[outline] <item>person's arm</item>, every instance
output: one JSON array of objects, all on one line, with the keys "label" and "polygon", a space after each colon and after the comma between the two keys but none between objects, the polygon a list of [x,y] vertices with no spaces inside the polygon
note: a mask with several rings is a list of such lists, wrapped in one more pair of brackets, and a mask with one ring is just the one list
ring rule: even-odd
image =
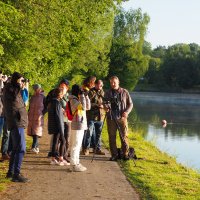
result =
[{"label": "person's arm", "polygon": [[127,118],[133,107],[133,103],[130,95],[128,91],[126,90],[125,89],[126,95],[126,107],[124,113],[122,114],[122,118],[123,117]]},{"label": "person's arm", "polygon": [[22,98],[24,103],[26,103],[28,100],[28,90],[25,88],[24,87],[21,91]]}]

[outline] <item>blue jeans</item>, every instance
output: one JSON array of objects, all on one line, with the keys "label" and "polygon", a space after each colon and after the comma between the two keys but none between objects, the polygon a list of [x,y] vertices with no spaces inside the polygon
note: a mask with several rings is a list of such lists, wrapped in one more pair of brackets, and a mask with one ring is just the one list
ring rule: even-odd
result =
[{"label": "blue jeans", "polygon": [[6,117],[4,120],[3,130],[3,134],[1,147],[1,151],[2,155],[5,155],[10,153],[11,151],[12,146],[11,141],[9,138],[10,138],[10,130],[9,132],[7,128]]},{"label": "blue jeans", "polygon": [[4,123],[4,117],[0,117],[0,137],[1,137]]},{"label": "blue jeans", "polygon": [[92,135],[94,140],[93,148],[97,147],[97,150],[100,150],[101,148],[101,134],[103,123],[102,121],[98,121],[90,120],[92,121],[88,121],[88,130],[85,132],[83,140],[83,148],[86,149],[90,148],[91,141]]},{"label": "blue jeans", "polygon": [[21,165],[23,160],[26,149],[26,145],[24,132],[24,128],[12,128],[14,129],[10,130],[10,138],[12,142],[12,150],[10,159],[9,164],[9,168],[8,173],[14,173],[16,175],[20,174]]}]

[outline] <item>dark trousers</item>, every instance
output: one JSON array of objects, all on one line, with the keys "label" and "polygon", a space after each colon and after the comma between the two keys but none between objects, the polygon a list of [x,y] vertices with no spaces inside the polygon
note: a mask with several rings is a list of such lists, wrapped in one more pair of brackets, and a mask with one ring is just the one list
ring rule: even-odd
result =
[{"label": "dark trousers", "polygon": [[124,156],[127,156],[128,154],[129,145],[128,140],[128,125],[127,120],[126,118],[116,119],[116,122],[115,121],[110,119],[107,119],[107,126],[109,138],[109,142],[111,154],[113,157],[117,157],[118,153],[117,150],[116,137],[118,128],[116,124],[117,121],[118,124],[119,125],[121,132],[122,133],[118,135],[120,135],[121,145],[122,151]]},{"label": "dark trousers", "polygon": [[21,165],[23,160],[26,149],[26,145],[24,132],[24,128],[13,128],[10,132],[10,138],[12,142],[12,149],[11,156],[9,162],[9,168],[8,173],[13,173],[17,175],[20,174]]},{"label": "dark trousers", "polygon": [[10,138],[10,131],[8,131],[7,126],[6,119],[4,119],[3,132],[2,142],[1,147],[1,151],[2,155],[10,154],[11,152],[12,146],[12,142]]},{"label": "dark trousers", "polygon": [[33,137],[32,148],[37,148],[39,146],[38,139],[38,135],[34,135],[33,134],[32,139]]},{"label": "dark trousers", "polygon": [[[58,151],[56,151],[58,148],[58,143],[59,145],[59,156],[63,156],[64,154],[65,142],[65,138],[63,134],[57,133],[53,135],[53,141],[52,148],[51,153],[52,151],[52,157],[56,157],[56,152]],[[59,142],[60,140],[60,144]]]},{"label": "dark trousers", "polygon": [[71,125],[69,121],[69,123],[65,122],[64,123],[64,133],[65,141],[64,154],[63,155],[65,159],[67,159],[69,151],[70,139]]}]

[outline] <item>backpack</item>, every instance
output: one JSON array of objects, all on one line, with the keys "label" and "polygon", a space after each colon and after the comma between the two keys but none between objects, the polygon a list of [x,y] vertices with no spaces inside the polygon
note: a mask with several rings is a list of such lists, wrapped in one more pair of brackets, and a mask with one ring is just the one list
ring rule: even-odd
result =
[{"label": "backpack", "polygon": [[[132,147],[130,147],[128,151],[128,158],[131,159],[137,159],[136,152],[135,154],[135,149]],[[118,155],[118,159],[123,159],[123,153],[121,148],[117,148]]]},{"label": "backpack", "polygon": [[68,101],[66,105],[66,110],[65,108],[66,115],[68,119],[68,120],[72,121],[73,118],[75,113],[73,115],[71,108],[70,101]]}]

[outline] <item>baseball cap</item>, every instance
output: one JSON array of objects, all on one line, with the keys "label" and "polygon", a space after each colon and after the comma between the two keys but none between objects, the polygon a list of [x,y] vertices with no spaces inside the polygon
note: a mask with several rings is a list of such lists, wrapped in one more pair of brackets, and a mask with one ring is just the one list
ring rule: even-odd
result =
[{"label": "baseball cap", "polygon": [[63,79],[60,81],[60,85],[63,84],[67,85],[68,87],[70,85],[69,81],[67,79]]}]

